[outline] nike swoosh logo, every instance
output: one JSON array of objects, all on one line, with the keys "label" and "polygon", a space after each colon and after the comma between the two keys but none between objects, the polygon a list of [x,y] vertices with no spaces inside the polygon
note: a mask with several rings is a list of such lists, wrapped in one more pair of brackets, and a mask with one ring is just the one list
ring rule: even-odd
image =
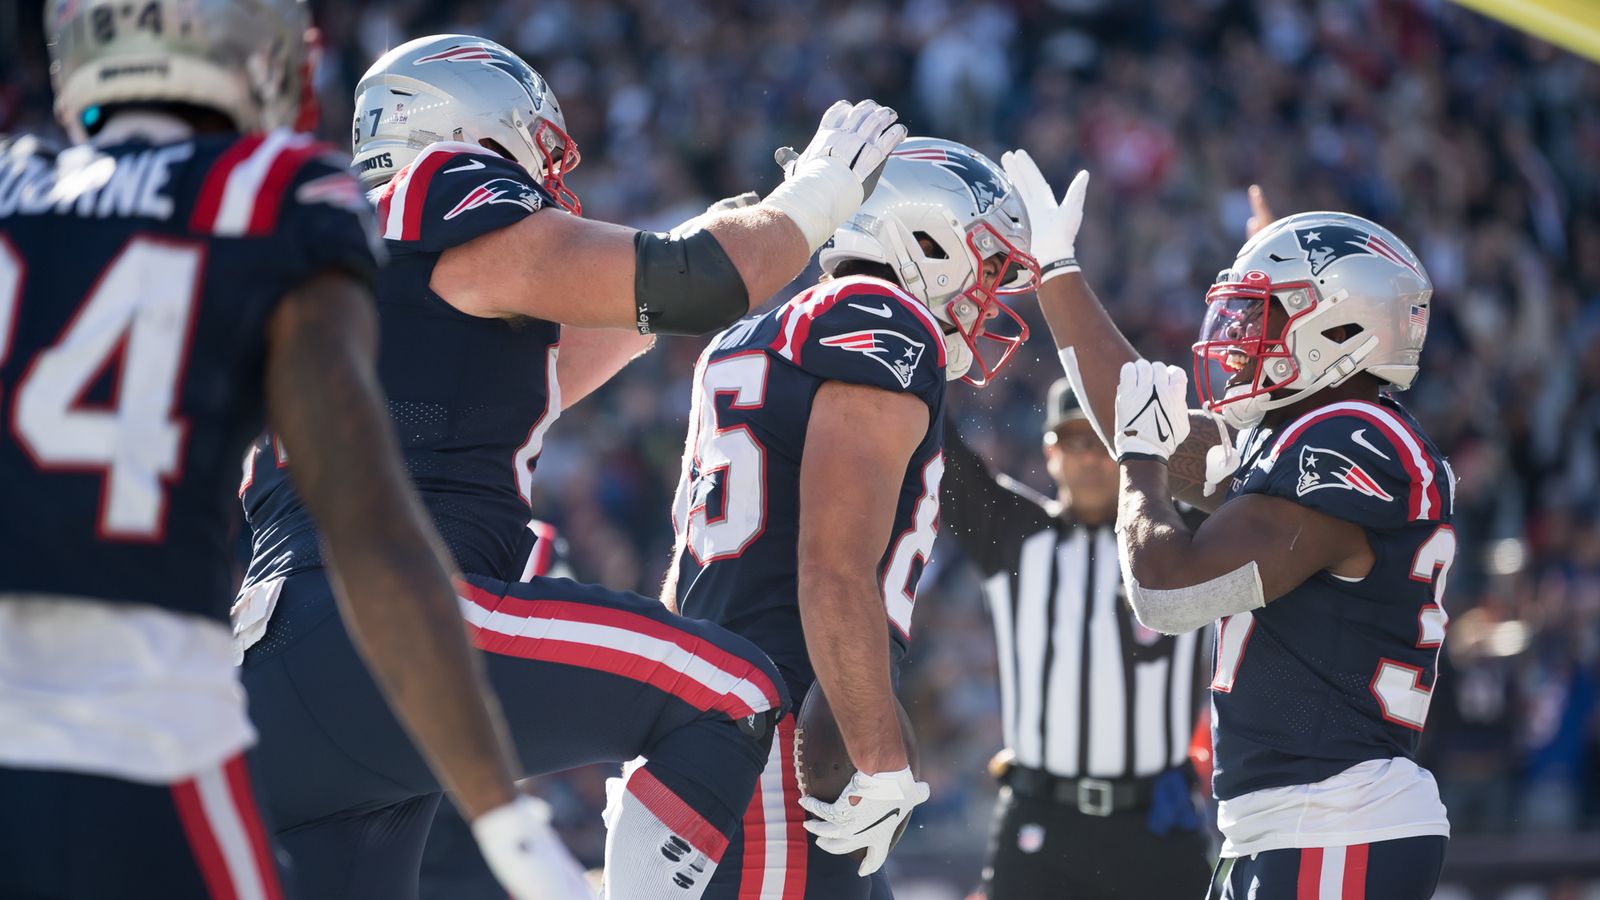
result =
[{"label": "nike swoosh logo", "polygon": [[468,171],[486,168],[484,162],[473,160],[457,166],[442,170],[445,174]]},{"label": "nike swoosh logo", "polygon": [[1154,406],[1153,420],[1155,425],[1158,441],[1165,442],[1168,438],[1167,430],[1163,426],[1163,421],[1166,417],[1165,411],[1160,402],[1158,393],[1152,388],[1151,398],[1147,402],[1130,420],[1130,425],[1143,415],[1145,411]]},{"label": "nike swoosh logo", "polygon": [[871,830],[888,819],[899,816],[901,812],[901,808],[895,808],[864,828],[857,831],[855,834],[859,835]]},{"label": "nike swoosh logo", "polygon": [[892,318],[892,313],[887,303],[880,307],[863,306],[855,303],[849,303],[848,305],[859,310],[884,318]]},{"label": "nike swoosh logo", "polygon": [[1351,440],[1382,459],[1388,460],[1391,457],[1381,451],[1363,437],[1365,428],[1355,430],[1351,435]]}]

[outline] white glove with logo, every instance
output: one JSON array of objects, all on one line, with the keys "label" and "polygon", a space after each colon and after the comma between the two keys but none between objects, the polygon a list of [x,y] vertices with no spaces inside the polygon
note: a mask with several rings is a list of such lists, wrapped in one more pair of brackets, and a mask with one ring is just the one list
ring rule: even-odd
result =
[{"label": "white glove with logo", "polygon": [[1082,221],[1089,174],[1086,170],[1079,171],[1061,201],[1057,203],[1053,191],[1036,164],[1025,150],[1018,149],[1004,153],[1001,159],[1003,169],[1016,188],[1028,214],[1031,232],[1030,250],[1040,266],[1041,283],[1057,275],[1080,271],[1075,254],[1075,243]]},{"label": "white glove with logo", "polygon": [[774,156],[785,171],[785,181],[763,201],[785,213],[798,226],[814,253],[859,207],[874,186],[886,158],[907,135],[906,126],[897,123],[897,112],[868,99],[852,104],[841,99],[825,112],[814,136],[803,152],[796,154],[791,147],[780,148]]},{"label": "white glove with logo", "polygon": [[1115,400],[1115,417],[1114,450],[1119,463],[1132,459],[1147,459],[1165,462],[1190,432],[1186,400],[1187,374],[1179,367],[1139,359],[1122,365]]},{"label": "white glove with logo", "polygon": [[514,900],[592,900],[594,896],[581,867],[549,824],[550,814],[548,805],[534,797],[522,795],[512,802],[482,815],[472,822],[471,828],[484,858],[499,883],[508,890]]},{"label": "white glove with logo", "polygon": [[[861,849],[867,850],[857,873],[864,878],[878,870],[885,861],[900,825],[910,816],[912,809],[930,798],[930,789],[926,783],[916,781],[908,767],[899,771],[869,775],[857,771],[836,802],[828,803],[813,797],[802,797],[799,802],[804,809],[819,818],[805,820],[804,827],[817,837],[817,846],[824,851],[838,855],[846,855]],[[859,798],[857,803],[851,804],[851,798]]]}]

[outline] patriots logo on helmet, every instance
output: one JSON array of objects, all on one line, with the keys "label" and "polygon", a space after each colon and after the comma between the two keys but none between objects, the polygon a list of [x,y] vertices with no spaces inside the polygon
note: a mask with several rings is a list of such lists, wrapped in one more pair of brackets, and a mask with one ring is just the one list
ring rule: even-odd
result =
[{"label": "patriots logo on helmet", "polygon": [[501,48],[485,44],[463,44],[453,46],[437,53],[420,58],[414,62],[418,65],[435,62],[449,62],[453,63],[474,62],[502,70],[519,82],[528,94],[536,111],[542,111],[547,88],[542,78],[528,65]]},{"label": "patriots logo on helmet", "polygon": [[1327,488],[1351,490],[1386,502],[1395,499],[1373,477],[1347,456],[1328,449],[1305,446],[1301,448],[1299,460],[1300,472],[1295,495],[1302,497],[1311,492]]},{"label": "patriots logo on helmet", "polygon": [[1312,277],[1318,276],[1332,263],[1353,255],[1375,255],[1416,271],[1416,267],[1402,256],[1397,250],[1375,235],[1344,225],[1323,225],[1315,227],[1296,229],[1294,233],[1301,248],[1306,253]]},{"label": "patriots logo on helmet", "polygon": [[1005,184],[999,173],[983,161],[971,155],[951,152],[939,147],[916,147],[909,149],[897,150],[890,155],[900,158],[931,162],[955,174],[962,179],[973,196],[979,214],[986,213],[1006,192]]},{"label": "patriots logo on helmet", "polygon": [[925,350],[925,345],[895,331],[880,329],[868,329],[821,339],[819,343],[824,346],[835,347],[864,354],[878,361],[893,373],[902,388],[909,388],[918,364]]},{"label": "patriots logo on helmet", "polygon": [[468,211],[490,204],[514,204],[532,213],[542,208],[544,200],[540,194],[527,185],[508,178],[495,178],[472,190],[451,210],[443,216],[443,220],[450,220]]}]

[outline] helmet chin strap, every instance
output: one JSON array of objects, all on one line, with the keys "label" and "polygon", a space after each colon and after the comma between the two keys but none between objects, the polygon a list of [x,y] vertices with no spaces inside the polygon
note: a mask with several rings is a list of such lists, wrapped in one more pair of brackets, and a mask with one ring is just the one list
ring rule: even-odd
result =
[{"label": "helmet chin strap", "polygon": [[1287,396],[1275,397],[1270,394],[1262,394],[1235,402],[1219,404],[1214,413],[1220,416],[1236,429],[1242,430],[1256,426],[1268,411],[1295,403],[1324,389],[1340,385],[1363,370],[1359,364],[1376,349],[1379,342],[1376,336],[1369,335],[1361,345],[1338,359],[1324,370],[1313,382],[1303,387],[1289,388],[1281,384],[1273,389],[1292,390]]},{"label": "helmet chin strap", "polygon": [[961,337],[959,333],[946,332],[943,336],[946,350],[946,366],[945,373],[947,381],[954,381],[963,378],[971,368],[973,361],[972,350]]}]

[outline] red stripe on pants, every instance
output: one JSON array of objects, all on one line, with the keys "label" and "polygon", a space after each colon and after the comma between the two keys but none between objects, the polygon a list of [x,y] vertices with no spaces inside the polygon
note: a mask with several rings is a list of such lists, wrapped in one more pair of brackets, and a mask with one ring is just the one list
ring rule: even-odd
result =
[{"label": "red stripe on pants", "polygon": [[1369,844],[1361,844],[1346,847],[1345,867],[1341,895],[1341,900],[1366,900],[1366,881],[1368,862]]},{"label": "red stripe on pants", "polygon": [[1320,890],[1320,881],[1324,852],[1323,848],[1302,848],[1298,876],[1296,900],[1319,900]]}]

